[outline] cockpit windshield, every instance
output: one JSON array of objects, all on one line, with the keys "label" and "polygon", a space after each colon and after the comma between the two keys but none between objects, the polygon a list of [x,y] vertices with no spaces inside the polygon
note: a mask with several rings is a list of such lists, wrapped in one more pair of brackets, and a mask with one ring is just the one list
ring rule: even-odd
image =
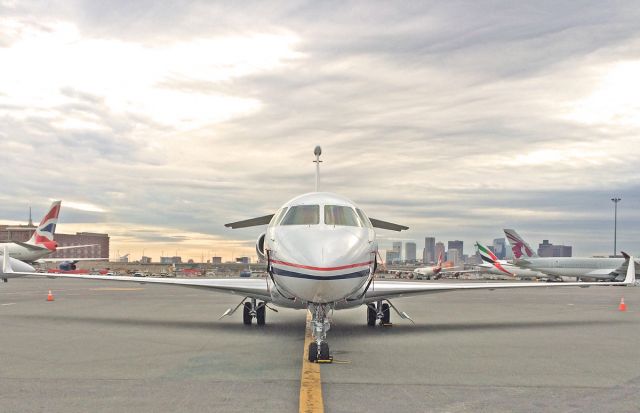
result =
[{"label": "cockpit windshield", "polygon": [[290,207],[287,213],[280,223],[280,225],[315,225],[319,224],[319,205],[298,205]]},{"label": "cockpit windshield", "polygon": [[324,205],[324,221],[326,225],[354,226],[359,227],[365,226],[361,224],[355,212],[352,208],[347,206],[331,205]]}]

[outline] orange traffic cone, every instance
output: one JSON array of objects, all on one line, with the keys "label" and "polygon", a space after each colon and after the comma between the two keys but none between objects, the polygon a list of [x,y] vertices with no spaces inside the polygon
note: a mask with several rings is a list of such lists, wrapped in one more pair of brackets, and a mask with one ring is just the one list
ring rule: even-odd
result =
[{"label": "orange traffic cone", "polygon": [[54,297],[50,289],[48,292],[47,299],[47,301],[54,301]]},{"label": "orange traffic cone", "polygon": [[624,301],[624,297],[623,299],[622,297],[619,306],[619,311],[623,312],[626,311],[626,305]]}]

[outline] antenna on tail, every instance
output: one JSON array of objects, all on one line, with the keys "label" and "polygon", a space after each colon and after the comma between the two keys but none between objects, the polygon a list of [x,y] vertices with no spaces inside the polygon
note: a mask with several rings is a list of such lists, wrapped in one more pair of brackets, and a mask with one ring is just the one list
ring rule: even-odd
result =
[{"label": "antenna on tail", "polygon": [[319,190],[320,170],[319,163],[323,162],[319,159],[322,152],[321,148],[320,146],[316,146],[314,150],[314,155],[316,156],[316,160],[312,162],[316,163],[316,178],[315,191],[318,192]]}]

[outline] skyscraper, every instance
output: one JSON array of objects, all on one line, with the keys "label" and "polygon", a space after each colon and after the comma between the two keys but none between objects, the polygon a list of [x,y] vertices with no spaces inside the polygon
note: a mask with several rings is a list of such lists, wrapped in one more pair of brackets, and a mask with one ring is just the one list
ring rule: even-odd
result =
[{"label": "skyscraper", "polygon": [[445,259],[445,248],[444,243],[440,242],[437,242],[435,245],[435,250],[434,261],[438,260],[441,256],[444,261]]},{"label": "skyscraper", "polygon": [[412,263],[416,261],[416,243],[414,242],[406,242],[405,245],[405,261],[408,262],[412,262]]},{"label": "skyscraper", "polygon": [[402,256],[402,241],[392,242],[392,251],[397,254],[397,259],[400,260],[401,260]]},{"label": "skyscraper", "polygon": [[386,264],[392,264],[397,262],[401,259],[400,258],[399,254],[395,251],[391,250],[387,250],[386,252],[385,259]]},{"label": "skyscraper", "polygon": [[493,251],[497,258],[501,259],[505,259],[506,255],[506,245],[505,238],[497,238],[493,240]]},{"label": "skyscraper", "polygon": [[461,254],[460,254],[459,250],[458,250],[454,248],[449,248],[447,252],[447,260],[451,262],[452,262],[453,266],[459,266],[462,262]]},{"label": "skyscraper", "polygon": [[463,254],[463,241],[459,240],[454,240],[456,241],[448,241],[448,246],[447,250],[456,249],[459,253],[461,257]]},{"label": "skyscraper", "polygon": [[426,264],[433,263],[437,260],[435,250],[435,237],[425,237],[425,247],[423,251],[423,263]]}]

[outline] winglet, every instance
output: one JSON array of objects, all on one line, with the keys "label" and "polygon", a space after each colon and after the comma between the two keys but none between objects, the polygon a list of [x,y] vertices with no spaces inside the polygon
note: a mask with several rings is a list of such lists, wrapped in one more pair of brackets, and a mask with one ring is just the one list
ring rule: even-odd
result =
[{"label": "winglet", "polygon": [[635,262],[634,257],[628,255],[628,259],[629,261],[626,276],[624,280],[624,283],[628,285],[632,285],[636,283]]},{"label": "winglet", "polygon": [[2,274],[9,274],[14,272],[11,265],[10,260],[11,262],[6,244],[4,247],[3,245],[3,257],[2,270]]}]

